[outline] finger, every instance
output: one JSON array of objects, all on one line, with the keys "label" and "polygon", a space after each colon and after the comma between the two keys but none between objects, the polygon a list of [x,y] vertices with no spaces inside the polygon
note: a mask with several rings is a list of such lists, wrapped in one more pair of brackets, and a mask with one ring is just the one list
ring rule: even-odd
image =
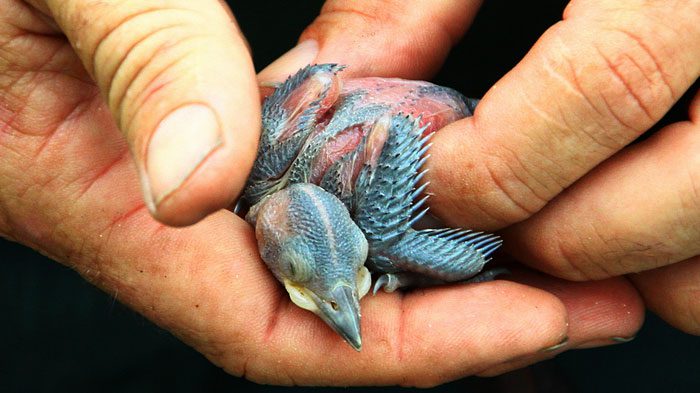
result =
[{"label": "finger", "polygon": [[649,139],[634,146],[610,159],[565,192],[532,218],[508,230],[507,235],[510,251],[521,260],[539,269],[561,277],[578,280],[597,279],[650,269],[678,262],[700,254],[700,233],[696,225],[700,220],[700,207],[698,196],[700,157],[697,153],[700,148],[700,126],[689,121],[668,126]]},{"label": "finger", "polygon": [[[379,385],[396,384],[426,387],[472,374],[488,364],[532,353],[560,342],[566,334],[567,319],[560,302],[553,296],[543,291],[511,282],[499,281],[481,285],[458,285],[413,292],[403,296],[396,294],[382,294],[362,300],[362,322],[363,350],[359,353],[354,351],[316,317],[295,307],[285,298],[264,344],[255,344],[269,349],[247,365],[247,377],[259,382],[277,380],[286,374],[294,384],[349,385]],[[308,349],[303,362],[298,361],[300,348]]]},{"label": "finger", "polygon": [[700,257],[695,257],[682,262],[628,276],[640,292],[648,308],[675,327],[690,334],[700,335]]},{"label": "finger", "polygon": [[636,335],[643,322],[644,316],[644,304],[636,290],[627,279],[618,277],[599,281],[573,282],[552,277],[538,272],[528,271],[516,271],[513,275],[514,280],[523,284],[544,290],[557,296],[565,305],[569,318],[568,343],[566,348],[584,348],[598,346],[609,345],[619,342],[618,338],[630,338]]},{"label": "finger", "polygon": [[99,2],[88,0],[46,0],[48,9],[75,48],[85,67],[97,83],[119,126],[128,140],[140,174],[145,200],[151,211],[161,221],[175,225],[191,224],[216,209],[228,206],[242,188],[254,157],[260,118],[257,88],[253,68],[245,43],[232,18],[217,0],[194,2],[175,0],[154,3],[129,1]]},{"label": "finger", "polygon": [[481,0],[437,1],[423,0],[411,2],[410,6],[406,6],[405,2],[393,0],[327,0],[320,14],[300,36],[300,44],[260,73],[259,78],[263,81],[278,81],[305,65],[311,63],[336,63],[349,65],[346,75],[363,76],[388,76],[414,79],[425,78],[437,71],[453,45],[459,40],[474,17],[480,4]]},{"label": "finger", "polygon": [[[628,276],[641,293],[648,308],[677,328],[691,334],[700,335],[700,286],[700,257],[696,256],[687,260],[674,264]],[[690,108],[690,119],[695,124],[700,124],[700,94],[697,94]]]},{"label": "finger", "polygon": [[576,180],[652,126],[700,75],[700,26],[696,22],[700,12],[700,3],[685,1],[668,8],[664,2],[618,1],[579,1],[571,2],[564,15],[564,20],[548,30],[519,64],[487,92],[477,108],[474,116],[452,124],[436,134],[429,161],[431,186],[440,190],[432,203],[436,212],[450,224],[489,229],[502,227],[529,217]]},{"label": "finger", "polygon": [[569,317],[569,323],[567,341],[538,352],[490,367],[477,374],[481,376],[494,376],[551,358],[567,350],[588,348],[613,345],[631,341],[636,335],[644,320],[644,304],[634,287],[625,278],[614,278],[600,281],[572,282],[533,272],[515,271],[512,279],[527,285],[542,289],[555,295],[564,303]]}]

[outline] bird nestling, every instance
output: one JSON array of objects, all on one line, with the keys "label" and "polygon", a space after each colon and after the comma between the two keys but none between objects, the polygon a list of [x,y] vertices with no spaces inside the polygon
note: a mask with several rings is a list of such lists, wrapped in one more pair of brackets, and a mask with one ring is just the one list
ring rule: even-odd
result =
[{"label": "bird nestling", "polygon": [[263,104],[263,127],[257,156],[243,196],[250,209],[245,219],[254,226],[261,256],[273,274],[284,286],[295,304],[316,314],[358,351],[362,348],[359,301],[371,288],[371,272],[378,275],[374,285],[374,292],[380,289],[390,292],[402,287],[433,285],[457,281],[491,279],[494,274],[479,273],[502,242],[497,236],[459,229],[413,229],[414,225],[427,211],[423,192],[428,184],[420,182],[431,135],[449,123],[472,114],[477,101],[466,98],[454,90],[425,82],[380,78],[360,78],[341,80],[338,74],[344,67],[334,64],[323,64],[305,67],[279,85]]}]

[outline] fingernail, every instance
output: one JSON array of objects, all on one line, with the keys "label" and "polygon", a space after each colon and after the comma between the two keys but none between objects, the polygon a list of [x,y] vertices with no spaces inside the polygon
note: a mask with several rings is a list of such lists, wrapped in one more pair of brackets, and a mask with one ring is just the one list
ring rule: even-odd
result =
[{"label": "fingernail", "polygon": [[576,346],[575,349],[584,349],[601,347],[621,343],[626,343],[634,340],[636,336],[624,337],[615,336],[617,337],[604,338],[592,340],[582,343]]},{"label": "fingernail", "polygon": [[632,336],[628,337],[611,337],[611,340],[616,343],[627,343],[632,341],[637,337],[635,336]]},{"label": "fingernail", "polygon": [[182,184],[210,154],[214,150],[222,144],[221,129],[216,115],[210,107],[200,104],[192,104],[177,109],[165,117],[160,123],[152,136],[147,149],[145,170],[148,183],[146,187],[147,193],[151,200],[146,202],[153,213],[159,203],[174,191],[178,189]]},{"label": "fingernail", "polygon": [[569,340],[569,338],[568,337],[564,337],[560,342],[552,346],[541,349],[540,352],[552,352],[560,349],[564,347],[568,344]]},{"label": "fingernail", "polygon": [[283,81],[286,77],[307,65],[313,63],[318,54],[319,48],[317,41],[312,39],[303,41],[263,69],[258,75],[258,81],[265,83]]}]

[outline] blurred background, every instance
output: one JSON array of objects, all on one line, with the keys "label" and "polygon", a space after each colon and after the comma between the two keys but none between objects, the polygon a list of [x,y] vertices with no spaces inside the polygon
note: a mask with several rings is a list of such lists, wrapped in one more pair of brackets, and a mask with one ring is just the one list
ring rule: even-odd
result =
[{"label": "blurred background", "polygon": [[[25,247],[0,239],[0,370],[0,392],[228,392],[237,390],[283,392],[291,389],[258,385],[227,375],[196,352],[140,316],[124,307],[112,297],[87,284],[74,272]],[[645,325],[633,342],[604,348],[570,351],[552,360],[495,378],[468,378],[435,388],[429,391],[515,392],[700,392],[700,338],[681,333],[650,314]],[[516,64],[544,31],[560,19],[566,2],[553,0],[532,2],[487,0],[467,35],[453,51],[435,81],[457,89],[471,97],[480,97],[491,85]],[[259,70],[294,45],[300,32],[318,13],[323,1],[293,1],[229,2],[252,48],[256,66]],[[687,95],[660,124],[683,118],[690,102]],[[321,392],[347,391],[356,389],[315,388]],[[362,388],[366,391],[407,390],[398,388]]]}]

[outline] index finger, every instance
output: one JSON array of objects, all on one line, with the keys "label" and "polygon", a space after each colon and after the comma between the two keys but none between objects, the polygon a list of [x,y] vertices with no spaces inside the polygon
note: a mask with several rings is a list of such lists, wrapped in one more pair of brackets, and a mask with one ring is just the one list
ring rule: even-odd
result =
[{"label": "index finger", "polygon": [[598,164],[618,151],[657,122],[700,74],[700,29],[696,23],[700,10],[699,2],[683,1],[676,7],[667,7],[663,2],[618,1],[590,2],[581,0],[572,2],[565,11],[563,20],[549,29],[515,68],[490,89],[477,108],[474,116],[450,125],[436,135],[429,162],[431,186],[442,191],[432,201],[436,212],[450,224],[489,229],[503,227],[531,216],[563,190]]}]

